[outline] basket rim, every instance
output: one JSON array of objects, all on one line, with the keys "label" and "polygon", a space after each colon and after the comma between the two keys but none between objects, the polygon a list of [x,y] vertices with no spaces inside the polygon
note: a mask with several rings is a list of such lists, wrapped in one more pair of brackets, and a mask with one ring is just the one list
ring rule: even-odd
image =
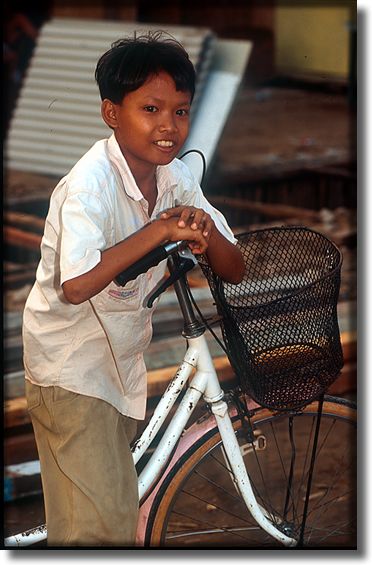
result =
[{"label": "basket rim", "polygon": [[[329,272],[324,275],[320,278],[300,288],[289,295],[280,297],[268,302],[251,306],[236,306],[228,304],[229,308],[237,310],[243,309],[249,309],[266,308],[270,305],[283,301],[301,294],[310,288],[329,278],[339,272],[340,272],[343,261],[342,253],[338,246],[329,238],[323,234],[311,228],[304,226],[274,226],[270,228],[260,228],[255,230],[234,234],[238,242],[240,237],[261,232],[278,231],[305,231],[313,233],[327,241],[337,251],[338,257],[338,261],[335,267]],[[214,277],[217,279],[218,283],[217,289],[222,284],[233,284],[231,283],[226,283],[212,271]]]},{"label": "basket rim", "polygon": [[[306,226],[297,225],[291,226],[284,226],[278,226],[259,228],[252,230],[235,234],[235,237],[238,241],[239,237],[256,234],[256,233],[278,231],[298,231],[309,232],[314,234],[325,240],[330,243],[333,248],[335,248],[338,253],[339,257],[339,262],[342,262],[342,253],[338,246],[326,235],[318,231],[313,229]],[[337,265],[335,268],[339,267]]]}]

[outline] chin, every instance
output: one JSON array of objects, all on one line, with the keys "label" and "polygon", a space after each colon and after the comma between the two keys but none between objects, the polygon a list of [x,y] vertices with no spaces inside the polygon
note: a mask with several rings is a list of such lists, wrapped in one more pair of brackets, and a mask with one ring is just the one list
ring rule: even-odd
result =
[{"label": "chin", "polygon": [[167,165],[169,164],[176,158],[177,154],[176,152],[175,154],[171,155],[167,155],[161,158],[158,158],[157,161],[157,165]]}]

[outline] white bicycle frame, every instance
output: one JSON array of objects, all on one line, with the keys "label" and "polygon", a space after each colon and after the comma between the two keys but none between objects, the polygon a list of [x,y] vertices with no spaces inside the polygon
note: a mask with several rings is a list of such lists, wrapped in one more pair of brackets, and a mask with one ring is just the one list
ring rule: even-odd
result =
[{"label": "white bicycle frame", "polygon": [[[227,404],[223,398],[224,394],[221,388],[205,336],[202,335],[188,339],[188,347],[181,365],[165,391],[144,431],[132,448],[134,463],[138,462],[151,444],[183,389],[187,380],[191,377],[190,383],[179,405],[158,445],[138,478],[139,497],[142,501],[159,479],[187,423],[201,396],[209,405],[215,417],[231,472],[232,479],[245,502],[247,507],[258,525],[270,535],[287,547],[296,545],[297,541],[278,530],[268,518],[264,510],[256,501],[244,463],[238,442],[235,435]],[[33,544],[47,538],[46,526],[40,527],[6,538],[5,547],[19,547]],[[136,539],[142,539],[141,535]]]}]

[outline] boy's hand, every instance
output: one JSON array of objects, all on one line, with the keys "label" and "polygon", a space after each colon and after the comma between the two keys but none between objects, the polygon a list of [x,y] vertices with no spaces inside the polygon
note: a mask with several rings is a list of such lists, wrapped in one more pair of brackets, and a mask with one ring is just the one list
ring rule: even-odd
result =
[{"label": "boy's hand", "polygon": [[203,210],[190,206],[176,206],[178,207],[171,208],[167,210],[160,215],[160,219],[166,220],[172,217],[178,217],[178,227],[182,229],[188,226],[194,231],[199,230],[201,231],[203,236],[208,243],[214,226],[214,223],[210,215]]},{"label": "boy's hand", "polygon": [[193,228],[187,224],[182,227],[179,226],[179,220],[178,216],[174,217],[170,216],[167,218],[165,217],[158,221],[165,227],[166,241],[178,241],[183,240],[189,242],[188,246],[194,255],[205,253],[208,247],[208,243],[207,239],[203,234],[201,228]]}]

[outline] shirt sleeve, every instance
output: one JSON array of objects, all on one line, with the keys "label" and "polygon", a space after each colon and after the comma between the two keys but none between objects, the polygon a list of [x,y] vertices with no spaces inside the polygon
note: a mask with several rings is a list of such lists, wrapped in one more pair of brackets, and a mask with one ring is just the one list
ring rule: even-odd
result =
[{"label": "shirt sleeve", "polygon": [[[229,241],[234,244],[236,244],[237,240],[234,235],[225,218],[221,212],[212,206],[204,195],[198,182],[188,167],[184,180],[180,204],[188,206],[193,206],[202,209],[210,215],[215,223],[216,226],[220,233]],[[187,166],[183,164],[185,168]]]},{"label": "shirt sleeve", "polygon": [[66,281],[88,272],[96,266],[101,260],[101,252],[108,247],[109,221],[109,215],[99,196],[88,192],[80,192],[66,196],[61,211],[61,221],[62,229],[60,263],[61,285]]}]

